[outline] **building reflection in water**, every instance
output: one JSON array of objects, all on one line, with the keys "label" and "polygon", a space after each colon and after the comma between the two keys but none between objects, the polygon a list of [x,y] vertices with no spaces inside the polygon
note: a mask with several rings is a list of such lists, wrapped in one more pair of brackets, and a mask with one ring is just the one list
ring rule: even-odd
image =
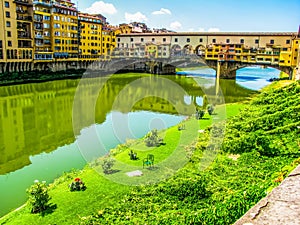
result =
[{"label": "building reflection in water", "polygon": [[[133,85],[129,85],[143,76],[121,76],[115,75],[106,81],[99,93],[96,84],[104,78],[90,78],[91,82],[86,82],[86,86],[83,93],[81,93],[79,101],[82,111],[75,113],[80,118],[73,118],[73,106],[75,93],[80,80],[63,80],[40,83],[6,86],[0,87],[0,175],[8,173],[19,169],[30,164],[30,156],[38,154],[42,152],[50,152],[61,146],[75,142],[76,137],[84,127],[88,127],[94,123],[100,124],[104,122],[107,114],[114,110],[124,113],[141,110],[147,111],[160,112],[170,114],[181,114],[192,115],[195,105],[205,106],[208,102],[214,102],[218,103],[218,97],[215,96],[215,90],[214,81],[209,81],[202,79],[203,85],[200,87],[194,79],[190,78],[174,76],[163,76],[180,87],[187,93],[181,92],[177,92],[170,88],[156,88],[154,94],[148,79],[141,79],[139,86]],[[220,85],[225,96],[225,102],[234,102],[241,98],[249,96],[252,92],[240,87],[236,85],[234,81],[221,81]],[[97,99],[95,113],[93,121],[91,121],[89,115],[86,115],[84,109],[95,105],[94,99]],[[147,97],[137,100],[130,108],[127,101],[140,93]],[[72,120],[80,120],[80,127],[76,127],[74,136]],[[149,78],[156,82],[160,82],[161,79]],[[119,103],[115,104],[116,98]],[[171,98],[173,102],[167,100]]]}]

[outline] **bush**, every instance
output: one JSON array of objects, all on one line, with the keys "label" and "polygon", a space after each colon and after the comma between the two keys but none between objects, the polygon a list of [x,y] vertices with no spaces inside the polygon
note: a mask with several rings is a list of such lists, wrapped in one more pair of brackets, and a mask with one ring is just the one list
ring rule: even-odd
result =
[{"label": "bush", "polygon": [[161,145],[163,141],[163,139],[158,136],[158,131],[155,129],[151,131],[146,135],[145,140],[144,140],[147,147],[156,147]]},{"label": "bush", "polygon": [[115,162],[115,159],[108,155],[108,156],[105,157],[103,161],[102,168],[104,173],[107,174],[111,173],[112,172],[112,168]]},{"label": "bush", "polygon": [[207,108],[207,112],[210,114],[208,115],[212,115],[214,110],[214,107],[212,105],[208,105]]},{"label": "bush", "polygon": [[82,191],[86,190],[86,187],[84,183],[81,179],[77,177],[78,178],[75,178],[73,182],[69,185],[70,191]]},{"label": "bush", "polygon": [[203,110],[197,110],[196,112],[196,116],[195,114],[197,120],[201,119],[201,117],[202,119],[205,113],[205,111]]},{"label": "bush", "polygon": [[32,207],[31,213],[38,213],[43,211],[47,209],[49,205],[50,196],[48,194],[48,189],[45,181],[41,182],[40,183],[37,179],[34,184],[28,189],[26,190],[29,195],[29,200],[28,200]]}]

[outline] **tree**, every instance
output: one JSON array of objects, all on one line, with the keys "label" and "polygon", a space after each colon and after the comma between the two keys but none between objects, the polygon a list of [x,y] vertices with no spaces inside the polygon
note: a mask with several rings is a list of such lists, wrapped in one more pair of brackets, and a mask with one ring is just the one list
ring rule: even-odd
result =
[{"label": "tree", "polygon": [[41,182],[40,182],[37,180],[35,180],[35,182],[30,188],[26,190],[29,195],[29,200],[28,200],[32,207],[31,213],[38,213],[43,211],[47,209],[49,205],[49,201],[51,198],[48,194],[48,188],[45,181]]}]

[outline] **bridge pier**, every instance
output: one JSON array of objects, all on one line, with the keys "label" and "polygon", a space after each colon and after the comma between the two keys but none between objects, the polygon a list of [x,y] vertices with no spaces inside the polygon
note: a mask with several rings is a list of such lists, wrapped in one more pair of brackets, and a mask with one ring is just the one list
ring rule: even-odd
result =
[{"label": "bridge pier", "polygon": [[205,63],[210,67],[216,70],[216,75],[218,79],[222,78],[223,79],[235,79],[236,77],[236,70],[243,67],[239,64],[241,63],[234,62],[222,61],[210,60]]}]

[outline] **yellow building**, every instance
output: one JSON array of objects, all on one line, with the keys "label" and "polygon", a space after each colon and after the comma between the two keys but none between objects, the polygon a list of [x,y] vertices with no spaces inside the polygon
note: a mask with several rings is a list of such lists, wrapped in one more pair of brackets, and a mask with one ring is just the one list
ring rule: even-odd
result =
[{"label": "yellow building", "polygon": [[112,52],[116,45],[115,27],[108,25],[105,17],[100,14],[94,15],[89,14],[85,13],[79,13],[79,28],[80,32],[79,55],[79,61],[86,61],[100,59],[105,60],[110,58]]},{"label": "yellow building", "polygon": [[116,37],[114,29],[108,26],[103,26],[102,31],[102,54],[104,57],[104,59],[110,59],[111,55],[113,51],[116,46]]},{"label": "yellow building", "polygon": [[34,32],[34,60],[39,62],[40,60],[41,62],[48,61],[52,61],[53,59],[53,52],[51,40],[51,19],[52,1],[50,0],[36,0],[33,2],[34,6],[33,26]]},{"label": "yellow building", "polygon": [[208,60],[231,61],[247,63],[254,63],[270,65],[275,65],[287,67],[296,67],[298,60],[299,39],[294,39],[291,47],[287,46],[268,44],[264,47],[257,48],[253,48],[246,46],[243,44],[221,44],[217,43],[208,45],[205,51],[205,59]]},{"label": "yellow building", "polygon": [[[5,0],[1,2],[1,7],[0,11],[1,23],[0,21],[1,26],[4,30],[1,32],[0,39],[0,60],[7,62],[28,62],[32,61],[33,56],[32,25],[33,6],[31,0]],[[12,68],[9,70],[16,70],[16,68]],[[20,65],[13,65],[17,67]]]},{"label": "yellow building", "polygon": [[298,38],[293,40],[292,43],[292,54],[291,63],[293,67],[297,67],[298,66],[297,64],[299,59],[298,58],[299,54],[298,50],[299,52],[300,41],[300,37]]},{"label": "yellow building", "polygon": [[78,33],[78,12],[75,4],[70,1],[72,0],[55,0],[52,7],[51,24],[52,31],[51,36],[52,49],[54,53],[54,57],[56,61],[65,61],[67,60],[72,61],[76,61],[78,58],[79,47],[78,38],[79,40]]},{"label": "yellow building", "polygon": [[79,13],[79,28],[80,32],[79,53],[79,59],[80,61],[91,60],[95,60],[102,56],[102,30],[103,24],[107,23],[106,22],[106,18],[99,14],[100,15],[92,15],[85,13]]},{"label": "yellow building", "polygon": [[123,23],[124,24],[120,24],[116,31],[117,36],[119,34],[129,34],[133,32],[133,26],[131,24],[127,24]]}]

